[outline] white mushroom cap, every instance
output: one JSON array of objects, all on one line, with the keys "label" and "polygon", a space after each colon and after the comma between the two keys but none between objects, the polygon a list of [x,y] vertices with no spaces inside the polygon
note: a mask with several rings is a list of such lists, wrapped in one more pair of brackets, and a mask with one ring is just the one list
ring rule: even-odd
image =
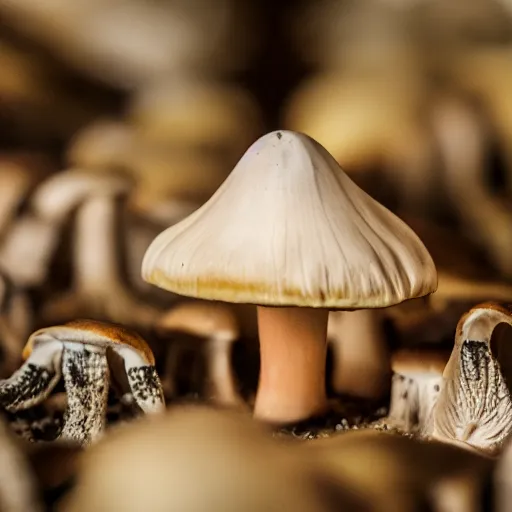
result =
[{"label": "white mushroom cap", "polygon": [[409,227],[353,183],[324,148],[306,135],[287,131],[277,131],[264,136],[250,147],[227,179],[210,200],[186,219],[160,234],[148,249],[143,262],[142,273],[145,280],[173,292],[199,298],[266,305],[287,305],[346,309],[385,307],[435,292],[437,279],[434,263],[424,245]]}]

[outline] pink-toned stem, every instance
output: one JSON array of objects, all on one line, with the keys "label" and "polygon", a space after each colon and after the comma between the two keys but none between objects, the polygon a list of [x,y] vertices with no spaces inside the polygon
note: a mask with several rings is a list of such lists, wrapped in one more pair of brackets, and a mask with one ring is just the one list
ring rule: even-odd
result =
[{"label": "pink-toned stem", "polygon": [[326,344],[328,310],[291,307],[281,308],[258,307],[258,317],[261,365],[259,384],[254,411],[255,417],[275,423],[284,423],[300,421],[322,412],[328,407],[325,388]]}]

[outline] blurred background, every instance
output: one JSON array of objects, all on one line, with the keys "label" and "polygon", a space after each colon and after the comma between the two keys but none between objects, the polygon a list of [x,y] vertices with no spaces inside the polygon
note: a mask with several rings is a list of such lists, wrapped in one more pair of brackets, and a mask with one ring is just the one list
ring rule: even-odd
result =
[{"label": "blurred background", "polygon": [[[413,301],[372,316],[390,349],[403,345],[433,344],[451,346],[458,317],[470,306],[482,300],[512,301],[512,0],[310,0],[273,2],[269,0],[0,0],[0,265],[2,272],[0,328],[7,376],[18,363],[20,347],[34,328],[79,317],[90,317],[130,324],[148,335],[159,360],[170,331],[194,337],[211,337],[212,331],[167,324],[165,315],[178,299],[143,283],[139,274],[144,250],[159,232],[188,215],[210,197],[256,137],[277,128],[305,132],[324,145],[356,183],[410,224],[431,251],[439,271],[439,290],[430,301]],[[234,339],[256,339],[253,310],[233,309]],[[254,389],[258,371],[240,370],[244,356],[236,367]],[[350,328],[332,323],[331,340]],[[341,382],[339,392],[358,390]],[[248,344],[257,359],[257,344]]]}]

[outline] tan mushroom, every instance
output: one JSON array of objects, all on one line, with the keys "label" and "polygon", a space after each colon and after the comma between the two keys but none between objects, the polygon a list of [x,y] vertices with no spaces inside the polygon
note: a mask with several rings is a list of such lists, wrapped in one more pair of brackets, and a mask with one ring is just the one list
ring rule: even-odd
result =
[{"label": "tan mushroom", "polygon": [[450,355],[447,351],[431,348],[422,350],[402,349],[393,353],[391,366],[393,371],[389,416],[390,420],[402,429],[407,432],[428,430],[433,408],[443,385],[443,372]]},{"label": "tan mushroom", "polygon": [[[70,512],[93,510],[104,512],[116,509],[132,512],[146,508],[150,510],[173,510],[203,512],[275,512],[287,510],[298,512],[327,512],[343,506],[348,510],[363,511],[357,498],[350,500],[350,495],[341,484],[331,491],[334,502],[330,503],[324,493],[327,482],[323,489],[317,484],[320,479],[295,451],[279,443],[245,416],[231,412],[210,410],[200,407],[176,408],[163,416],[114,432],[84,454],[83,463],[76,486],[63,510]],[[144,478],[133,478],[133,467],[144,467]]]},{"label": "tan mushroom", "polygon": [[456,332],[454,347],[443,375],[444,383],[433,411],[430,433],[432,437],[448,442],[455,442],[486,452],[493,453],[499,450],[512,431],[512,398],[509,386],[509,377],[512,366],[510,362],[511,341],[500,324],[504,324],[509,330],[512,325],[512,311],[509,306],[496,303],[484,303],[474,307],[460,319]]},{"label": "tan mushroom", "polygon": [[145,413],[159,413],[165,408],[162,389],[154,364],[154,356],[144,339],[136,333],[117,325],[87,320],[76,320],[63,325],[40,329],[30,337],[22,354],[26,363],[8,379],[0,381],[0,404],[10,411],[23,410],[43,402],[49,395],[62,377],[67,395],[67,406],[60,438],[73,440],[81,444],[87,444],[98,439],[105,426],[105,418],[111,370],[117,382],[122,381],[124,377],[114,374],[118,369],[107,360],[107,350],[111,351],[122,359],[129,389],[135,403]]},{"label": "tan mushroom", "polygon": [[[194,301],[179,304],[161,317],[156,324],[156,330],[161,335],[169,335],[181,333],[205,339],[206,368],[206,398],[221,405],[240,407],[244,405],[243,400],[238,393],[231,362],[232,346],[238,339],[240,335],[240,329],[234,311],[227,305],[220,303],[214,303]],[[171,381],[175,376],[179,362],[180,350],[176,347],[171,347],[165,371]]]},{"label": "tan mushroom", "polygon": [[229,177],[209,201],[193,214],[158,236],[149,248],[143,261],[142,274],[147,281],[170,291],[192,297],[238,303],[258,304],[258,315],[261,361],[260,381],[255,407],[256,417],[277,422],[294,422],[325,411],[327,404],[325,389],[326,338],[329,309],[351,310],[384,307],[433,292],[438,284],[434,264],[420,240],[403,222],[361,190],[345,175],[331,155],[318,143],[305,135],[287,131],[276,131],[262,137],[249,148]]},{"label": "tan mushroom", "polygon": [[387,346],[382,324],[382,315],[374,310],[362,310],[348,313],[338,312],[331,312],[329,316],[327,333],[328,341],[333,353],[333,373],[332,380],[333,390],[339,394],[345,394],[370,399],[378,399],[387,393],[389,387],[388,383],[391,372],[389,351]]}]

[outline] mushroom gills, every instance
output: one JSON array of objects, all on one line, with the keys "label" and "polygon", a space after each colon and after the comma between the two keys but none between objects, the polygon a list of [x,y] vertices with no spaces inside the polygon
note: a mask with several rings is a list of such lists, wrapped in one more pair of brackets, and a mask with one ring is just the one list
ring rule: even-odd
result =
[{"label": "mushroom gills", "polygon": [[138,352],[133,349],[126,346],[119,346],[115,345],[110,348],[123,359],[127,378],[131,393],[135,402],[144,413],[156,413],[165,410],[165,404],[162,386],[155,366],[147,363]]},{"label": "mushroom gills", "polygon": [[512,400],[506,383],[501,373],[499,364],[493,357],[486,343],[481,341],[466,340],[462,343],[459,359],[458,376],[446,382],[442,398],[438,403],[435,414],[434,427],[437,433],[447,438],[465,442],[483,449],[493,449],[502,443],[512,431]]},{"label": "mushroom gills", "polygon": [[60,438],[74,440],[84,445],[96,440],[101,435],[105,422],[109,385],[109,371],[106,354],[106,348],[89,345],[85,346],[80,343],[65,342],[64,346],[62,368],[64,383],[68,399],[68,405],[64,417],[64,423]]},{"label": "mushroom gills", "polygon": [[10,378],[0,381],[0,404],[10,412],[26,409],[39,404],[47,398],[61,377],[61,370],[60,365],[63,349],[62,343],[54,341],[42,344],[30,356],[25,362]]}]

